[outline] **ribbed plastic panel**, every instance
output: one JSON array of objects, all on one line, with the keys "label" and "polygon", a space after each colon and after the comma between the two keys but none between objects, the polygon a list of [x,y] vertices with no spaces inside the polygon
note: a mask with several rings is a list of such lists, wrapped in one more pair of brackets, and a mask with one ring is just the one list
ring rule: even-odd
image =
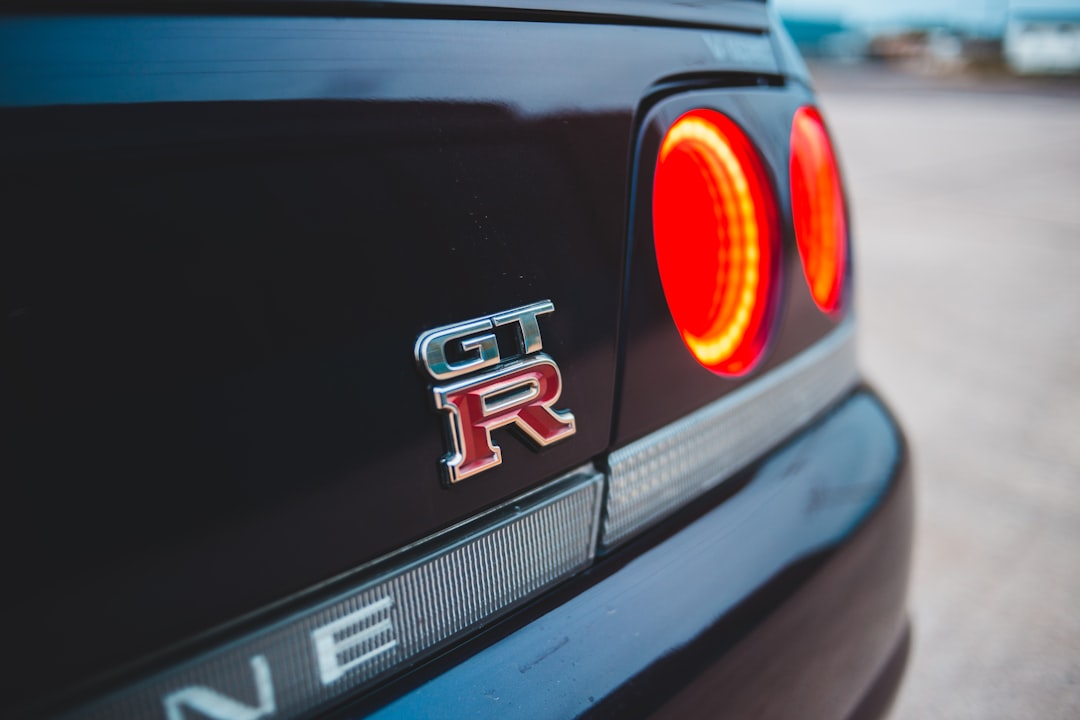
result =
[{"label": "ribbed plastic panel", "polygon": [[413,549],[410,560],[390,558],[382,576],[267,628],[65,715],[70,718],[116,719],[157,718],[184,720],[195,718],[295,718],[355,691],[399,667],[409,663],[505,611],[589,564],[595,553],[603,477],[591,469],[460,527],[451,538],[440,536]]},{"label": "ribbed plastic panel", "polygon": [[770,373],[709,405],[611,454],[609,487],[602,542],[609,548],[727,479],[825,409],[858,380],[854,344],[854,323],[847,320],[820,342]]}]

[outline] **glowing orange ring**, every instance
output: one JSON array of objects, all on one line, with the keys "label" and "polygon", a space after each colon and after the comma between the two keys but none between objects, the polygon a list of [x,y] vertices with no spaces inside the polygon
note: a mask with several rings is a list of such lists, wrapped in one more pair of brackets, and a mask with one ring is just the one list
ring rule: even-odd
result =
[{"label": "glowing orange ring", "polygon": [[824,313],[835,314],[842,310],[843,290],[847,261],[847,228],[842,188],[835,156],[821,116],[814,107],[801,107],[795,114],[792,125],[790,168],[793,221],[803,272],[815,303]]},{"label": "glowing orange ring", "polygon": [[753,367],[765,346],[771,312],[776,261],[774,203],[762,162],[750,141],[737,125],[719,112],[701,109],[686,113],[676,120],[664,137],[658,155],[653,188],[653,229],[657,263],[668,306],[685,345],[702,365],[721,375],[742,375]]}]

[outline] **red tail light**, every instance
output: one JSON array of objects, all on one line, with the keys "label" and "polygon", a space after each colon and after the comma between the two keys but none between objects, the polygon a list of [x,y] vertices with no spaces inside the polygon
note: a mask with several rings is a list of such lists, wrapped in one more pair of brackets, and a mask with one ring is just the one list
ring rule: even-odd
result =
[{"label": "red tail light", "polygon": [[802,107],[795,114],[792,126],[790,168],[793,220],[802,267],[814,300],[820,309],[831,314],[840,311],[847,260],[847,231],[843,195],[834,153],[821,117],[814,107]]},{"label": "red tail light", "polygon": [[669,128],[661,146],[654,176],[653,203],[654,244],[661,281],[671,314],[686,346],[702,365],[720,375],[741,375],[750,370],[765,347],[773,303],[777,256],[773,197],[760,157],[748,138],[734,122],[716,111],[699,109],[684,114]]}]

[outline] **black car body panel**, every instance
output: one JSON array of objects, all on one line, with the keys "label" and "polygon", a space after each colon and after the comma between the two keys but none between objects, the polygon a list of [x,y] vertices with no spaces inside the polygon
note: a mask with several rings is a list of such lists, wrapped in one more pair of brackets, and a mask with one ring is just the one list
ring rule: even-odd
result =
[{"label": "black car body panel", "polygon": [[526,622],[511,619],[454,653],[336,715],[342,717],[406,718],[497,717],[676,717],[845,718],[854,715],[895,652],[904,653],[907,629],[905,589],[912,536],[912,489],[904,439],[882,403],[865,387],[846,398],[822,418],[737,479],[738,493],[729,487],[646,533],[624,550],[633,559],[591,569],[536,608]]},{"label": "black car body panel", "polygon": [[[772,345],[760,370],[747,380],[719,380],[688,357],[667,314],[651,251],[646,203],[661,119],[704,101],[725,110],[745,128],[764,154],[785,219],[788,136],[793,110],[814,100],[794,55],[772,31],[764,3],[735,0],[699,6],[595,0],[566,11],[534,4],[212,3],[119,4],[26,6],[0,16],[0,195],[2,203],[0,366],[0,474],[9,481],[3,537],[8,617],[49,619],[12,627],[8,652],[22,664],[49,672],[0,674],[0,706],[38,711],[79,701],[274,618],[384,555],[518,496],[733,391],[816,343],[838,322],[817,313],[801,278],[789,219],[783,221],[784,293]],[[438,463],[447,450],[443,417],[432,407],[431,380],[417,366],[412,345],[422,331],[546,299],[556,308],[541,320],[545,347],[566,378],[560,404],[577,416],[577,434],[540,451],[500,433],[503,465],[449,488]],[[364,700],[369,709],[387,704],[393,684]],[[632,545],[606,558],[610,569],[637,552]],[[542,603],[497,626],[522,625]]]}]

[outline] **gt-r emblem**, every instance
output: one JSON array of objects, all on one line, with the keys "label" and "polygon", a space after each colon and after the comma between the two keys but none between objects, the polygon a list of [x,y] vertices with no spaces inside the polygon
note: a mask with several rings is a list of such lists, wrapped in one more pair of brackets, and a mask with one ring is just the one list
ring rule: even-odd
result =
[{"label": "gt-r emblem", "polygon": [[[452,484],[502,464],[501,448],[492,442],[491,431],[503,427],[515,427],[540,448],[570,437],[576,432],[575,418],[570,411],[553,409],[562,392],[562,376],[555,361],[543,352],[538,316],[554,312],[552,301],[544,301],[489,316],[426,331],[418,337],[415,347],[416,360],[435,380],[455,382],[432,387],[435,408],[445,413],[450,450],[441,460],[445,479]],[[515,330],[516,346],[504,362],[496,328]],[[510,344],[504,332],[503,345]]]}]

